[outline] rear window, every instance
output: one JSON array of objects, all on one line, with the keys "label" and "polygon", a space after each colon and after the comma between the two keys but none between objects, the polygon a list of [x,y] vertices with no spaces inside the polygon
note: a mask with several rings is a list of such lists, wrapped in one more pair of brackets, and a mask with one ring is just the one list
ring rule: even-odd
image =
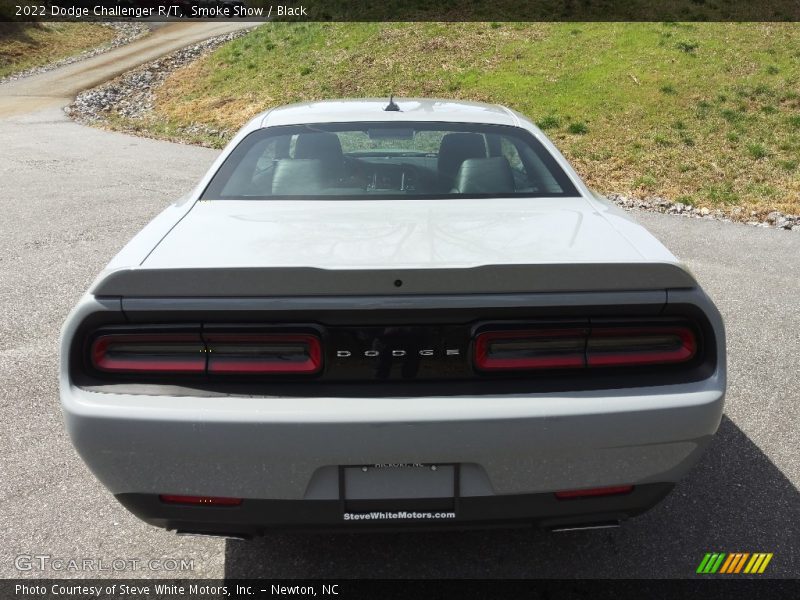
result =
[{"label": "rear window", "polygon": [[440,123],[348,123],[344,124],[292,126],[264,128],[248,135],[233,151],[214,176],[203,195],[203,199],[250,199],[401,198],[518,197],[579,196],[578,192],[566,174],[540,142],[527,131],[517,127]]}]

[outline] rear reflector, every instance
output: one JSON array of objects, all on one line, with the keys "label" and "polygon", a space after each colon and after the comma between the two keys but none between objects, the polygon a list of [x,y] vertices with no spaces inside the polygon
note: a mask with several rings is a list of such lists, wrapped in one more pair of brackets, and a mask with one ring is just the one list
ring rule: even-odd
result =
[{"label": "rear reflector", "polygon": [[483,371],[558,369],[678,364],[691,360],[697,354],[697,341],[692,328],[682,325],[644,325],[614,327],[545,329],[488,331],[478,334],[475,341],[474,364],[477,369]]},{"label": "rear reflector", "polygon": [[204,505],[207,506],[237,506],[243,503],[241,498],[218,497],[196,496],[172,495],[160,495],[159,497],[162,502],[170,504]]},{"label": "rear reflector", "polygon": [[214,374],[312,374],[318,372],[322,365],[322,354],[320,341],[316,336],[308,334],[237,334],[216,333],[205,335],[209,351],[208,372]]},{"label": "rear reflector", "polygon": [[173,334],[117,334],[101,335],[94,340],[91,347],[91,359],[95,368],[105,372],[128,373],[154,372],[163,373],[203,373],[206,368],[205,346],[199,334],[183,333]]},{"label": "rear reflector", "polygon": [[576,490],[571,490],[555,492],[555,496],[560,500],[574,499],[581,498],[620,495],[627,494],[633,491],[633,485],[628,485],[624,486],[616,486],[596,488]]}]

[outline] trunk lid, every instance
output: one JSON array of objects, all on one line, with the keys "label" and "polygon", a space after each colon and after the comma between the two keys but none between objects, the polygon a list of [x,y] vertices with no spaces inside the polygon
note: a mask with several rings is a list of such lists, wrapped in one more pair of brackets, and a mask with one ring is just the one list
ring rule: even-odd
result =
[{"label": "trunk lid", "polygon": [[[444,200],[223,201],[198,202],[137,268],[110,271],[95,287],[95,294],[114,295],[172,296],[295,295],[513,292],[663,289],[667,287],[692,287],[693,281],[664,247],[637,225],[636,244],[585,198],[519,199]],[[646,250],[640,249],[643,231],[648,242]]]}]

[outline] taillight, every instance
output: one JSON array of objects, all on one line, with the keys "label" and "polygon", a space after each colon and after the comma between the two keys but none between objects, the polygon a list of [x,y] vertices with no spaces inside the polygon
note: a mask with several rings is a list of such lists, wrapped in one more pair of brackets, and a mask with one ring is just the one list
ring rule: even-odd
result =
[{"label": "taillight", "polygon": [[184,333],[166,334],[131,334],[99,335],[92,343],[90,352],[93,366],[100,371],[116,373],[139,373],[143,372],[174,373],[203,373],[206,368],[205,346],[199,334]]},{"label": "taillight", "polygon": [[322,352],[319,338],[310,334],[254,334],[214,333],[205,335],[208,349],[208,372],[214,374],[312,374],[318,372],[322,365]]},{"label": "taillight", "polygon": [[679,363],[687,361],[694,357],[697,347],[695,335],[688,327],[677,326],[671,327],[625,328],[605,328],[593,329],[587,343],[587,363],[589,367],[626,366]]},{"label": "taillight", "polygon": [[188,375],[313,375],[322,369],[322,346],[320,338],[313,334],[296,332],[272,333],[213,331],[202,334],[199,328],[196,332],[178,331],[137,332],[100,330],[91,341],[89,349],[89,361],[94,369],[103,373],[154,375],[183,374]]},{"label": "taillight", "polygon": [[566,328],[487,331],[478,334],[475,340],[473,358],[476,369],[483,371],[497,371],[588,368],[677,364],[687,362],[694,358],[697,352],[697,340],[693,329],[686,325],[635,325],[608,327],[570,327]]},{"label": "taillight", "polygon": [[585,367],[585,343],[586,331],[579,329],[549,329],[547,330],[499,331],[482,333],[477,336],[475,344],[475,365],[478,369],[490,371],[497,370],[570,368]]},{"label": "taillight", "polygon": [[585,489],[560,491],[555,493],[556,498],[560,500],[608,496],[622,495],[630,493],[634,490],[632,485],[624,485],[622,486],[612,486],[606,487]]},{"label": "taillight", "polygon": [[170,504],[182,504],[200,506],[237,506],[242,504],[242,498],[197,496],[175,495],[160,495],[159,497],[162,502]]}]

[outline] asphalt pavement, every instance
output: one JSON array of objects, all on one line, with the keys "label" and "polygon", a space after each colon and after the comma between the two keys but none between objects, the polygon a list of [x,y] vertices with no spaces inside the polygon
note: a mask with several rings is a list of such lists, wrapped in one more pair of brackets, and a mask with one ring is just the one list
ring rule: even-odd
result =
[{"label": "asphalt pavement", "polygon": [[[180,537],[144,524],[125,511],[88,471],[71,446],[62,424],[57,389],[58,333],[65,316],[105,263],[167,203],[190,189],[216,156],[215,151],[85,128],[66,119],[56,103],[40,111],[9,110],[0,121],[0,421],[4,451],[0,455],[0,576],[250,577],[689,577],[706,551],[775,553],[767,572],[773,576],[800,577],[800,237],[798,233],[642,212],[635,215],[690,267],[722,311],[728,330],[730,381],[726,410],[720,431],[699,464],[661,505],[615,530],[554,534],[526,528],[433,533],[275,534],[251,543]],[[27,567],[26,556],[45,555],[55,559],[89,559],[108,568],[116,558],[128,561],[124,571],[59,571]],[[132,560],[190,560],[190,571],[131,569]]]}]

